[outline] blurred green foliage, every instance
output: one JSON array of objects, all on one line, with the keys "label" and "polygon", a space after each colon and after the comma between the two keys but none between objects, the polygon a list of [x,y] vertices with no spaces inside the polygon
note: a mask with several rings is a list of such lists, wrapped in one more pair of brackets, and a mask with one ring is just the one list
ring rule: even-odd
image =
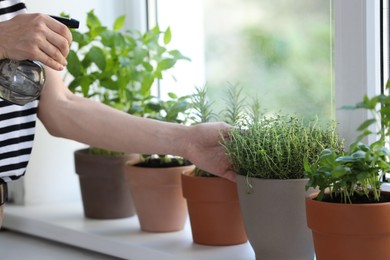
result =
[{"label": "blurred green foliage", "polygon": [[223,4],[219,1],[205,1],[206,59],[206,77],[211,99],[221,106],[220,98],[223,94],[226,83],[239,84],[244,88],[244,92],[248,96],[258,97],[261,101],[263,108],[270,112],[277,112],[296,113],[304,116],[315,114],[320,118],[325,120],[334,119],[333,74],[332,49],[333,44],[331,8],[331,1],[307,0],[271,0],[257,1],[253,0],[243,1],[232,0]]}]

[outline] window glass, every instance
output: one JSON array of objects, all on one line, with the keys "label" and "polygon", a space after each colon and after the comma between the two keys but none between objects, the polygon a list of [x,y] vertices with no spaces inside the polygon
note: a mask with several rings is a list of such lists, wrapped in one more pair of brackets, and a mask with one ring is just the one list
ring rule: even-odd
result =
[{"label": "window glass", "polygon": [[[180,63],[174,73],[178,81],[169,83],[170,87],[178,84],[181,91],[193,91],[194,86],[207,85],[210,95],[218,107],[223,107],[223,98],[229,85],[239,85],[248,98],[259,97],[264,110],[270,112],[278,111],[308,115],[316,114],[321,118],[334,118],[333,75],[333,39],[331,1],[317,0],[248,0],[244,1],[236,0],[185,0],[165,0],[157,2],[158,23],[163,29],[170,25],[174,45],[193,60],[188,64]],[[163,82],[161,90],[167,89]]]}]

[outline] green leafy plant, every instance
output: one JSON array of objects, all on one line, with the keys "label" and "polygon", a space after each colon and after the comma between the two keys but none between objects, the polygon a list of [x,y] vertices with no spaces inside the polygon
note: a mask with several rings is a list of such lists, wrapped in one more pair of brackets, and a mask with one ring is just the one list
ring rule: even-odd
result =
[{"label": "green leafy plant", "polygon": [[[169,94],[171,100],[163,101],[151,95],[151,89],[156,80],[163,78],[163,74],[170,70],[180,60],[190,60],[177,50],[169,50],[167,46],[171,40],[171,28],[161,31],[158,25],[144,33],[135,30],[122,32],[126,16],[119,16],[115,21],[111,30],[103,25],[92,9],[87,13],[86,23],[88,29],[85,33],[72,29],[73,43],[67,59],[68,63],[67,69],[72,78],[69,84],[69,89],[73,92],[103,103],[119,110],[135,115],[169,121],[182,122],[182,114],[186,111],[189,104],[189,97],[177,97],[174,93]],[[117,153],[96,148],[91,148],[92,153],[109,154]]]},{"label": "green leafy plant", "polygon": [[[323,150],[320,154],[319,160],[313,164],[306,161],[305,168],[309,180],[307,188],[314,187],[318,187],[320,191],[317,200],[321,200],[346,203],[364,203],[377,202],[381,201],[381,187],[385,174],[390,172],[389,158],[390,154],[388,147],[389,144],[388,139],[390,128],[390,96],[380,94],[371,98],[365,96],[362,101],[354,105],[344,107],[344,109],[364,109],[369,111],[373,117],[365,121],[356,129],[361,133],[350,146],[348,151],[340,153],[339,151],[330,149]],[[371,135],[376,141],[368,144],[364,144],[363,140],[367,140]],[[386,86],[389,88],[389,81]]]},{"label": "green leafy plant", "polygon": [[332,148],[337,151],[341,151],[343,146],[342,142],[338,137],[336,133],[336,126],[333,122],[325,127],[320,127],[317,119],[305,120],[294,115],[288,115],[276,114],[271,116],[263,115],[258,118],[259,113],[258,104],[255,102],[251,113],[252,117],[245,122],[229,130],[229,138],[225,138],[223,143],[227,155],[232,163],[234,170],[239,174],[250,177],[269,179],[299,179],[305,177],[304,162],[307,161],[313,163],[318,160],[318,155],[324,148]]},{"label": "green leafy plant", "polygon": [[[191,119],[192,100],[192,96],[190,95],[179,97],[173,93],[168,93],[170,99],[167,101],[157,100],[157,102],[151,102],[146,105],[143,115],[145,117],[168,122],[173,122],[181,124],[188,124]],[[154,167],[158,168],[165,167],[172,167],[189,165],[193,164],[191,162],[181,157],[177,156],[170,155],[150,154],[143,154],[140,158],[141,161],[136,166],[147,167]]]}]

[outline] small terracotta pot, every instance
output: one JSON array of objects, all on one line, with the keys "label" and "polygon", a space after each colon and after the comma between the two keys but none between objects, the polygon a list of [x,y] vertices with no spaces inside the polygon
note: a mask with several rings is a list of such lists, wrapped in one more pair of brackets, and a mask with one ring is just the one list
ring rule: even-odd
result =
[{"label": "small terracotta pot", "polygon": [[247,238],[243,224],[238,197],[236,184],[223,178],[215,177],[200,177],[192,176],[192,171],[182,174],[183,195],[187,200],[193,240],[196,243],[205,245],[220,246],[232,245],[245,243]]},{"label": "small terracotta pot", "polygon": [[172,232],[182,230],[188,215],[186,202],[181,193],[181,172],[191,169],[195,166],[188,166],[164,168],[152,168],[138,167],[131,165],[127,165],[126,170],[132,195],[140,224],[141,230],[149,232]]},{"label": "small terracotta pot", "polygon": [[125,167],[127,160],[139,157],[133,154],[129,155],[115,156],[93,155],[89,154],[88,149],[81,149],[74,152],[76,174],[77,172],[79,179],[84,211],[85,216],[89,218],[102,219],[111,219],[131,217],[135,215],[135,210],[132,199],[125,176]]},{"label": "small terracotta pot", "polygon": [[358,260],[385,260],[390,259],[390,202],[384,203],[362,204],[349,204],[322,202],[315,200],[316,194],[306,198],[306,205],[307,223],[313,234],[314,244],[317,260],[349,259]]}]

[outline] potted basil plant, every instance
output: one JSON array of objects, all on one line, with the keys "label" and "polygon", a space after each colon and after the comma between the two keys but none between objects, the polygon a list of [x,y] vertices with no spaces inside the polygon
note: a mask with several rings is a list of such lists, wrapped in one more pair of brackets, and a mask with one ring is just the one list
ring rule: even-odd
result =
[{"label": "potted basil plant", "polygon": [[[390,194],[382,189],[385,181],[385,175],[390,172],[389,151],[390,111],[390,96],[381,94],[370,98],[365,96],[362,101],[354,105],[343,107],[349,109],[366,109],[373,117],[361,123],[358,129],[360,134],[344,153],[333,149],[325,149],[319,153],[319,160],[313,163],[305,162],[306,175],[309,179],[306,188],[318,187],[319,191],[306,199],[307,222],[309,227],[312,231],[317,259],[390,259],[390,254],[388,247],[390,240]],[[369,137],[375,140],[370,142]]]}]

